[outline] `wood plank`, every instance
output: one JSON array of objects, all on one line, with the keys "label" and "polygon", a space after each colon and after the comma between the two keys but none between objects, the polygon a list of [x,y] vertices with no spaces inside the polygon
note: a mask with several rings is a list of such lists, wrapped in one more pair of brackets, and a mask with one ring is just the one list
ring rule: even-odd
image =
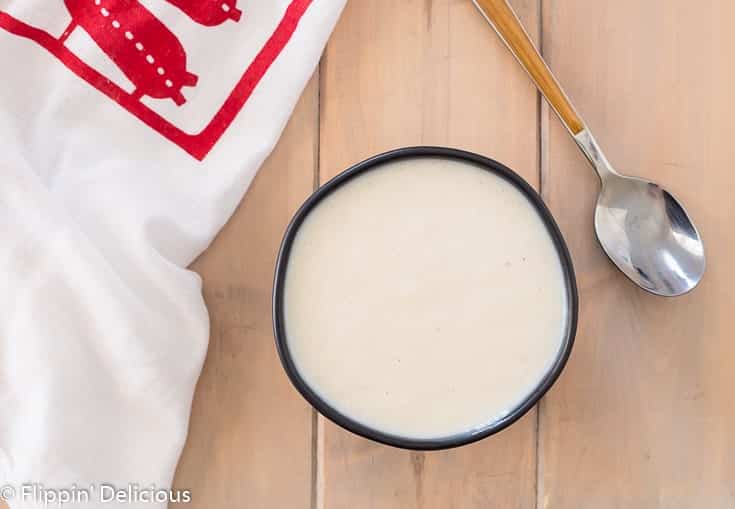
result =
[{"label": "wood plank", "polygon": [[576,347],[565,373],[541,406],[539,508],[735,508],[735,412],[731,392],[735,384],[732,301],[735,270],[730,262],[735,246],[735,232],[726,223],[735,213],[731,190],[735,185],[735,173],[730,169],[735,153],[730,134],[735,105],[731,84],[735,83],[735,5],[731,2],[670,0],[595,2],[584,0],[551,0],[544,2],[544,48],[547,59],[612,160],[621,171],[661,182],[681,199],[693,215],[707,244],[708,270],[702,285],[689,296],[669,300],[649,295],[637,289],[610,265],[593,238],[592,212],[599,183],[558,122],[545,112],[544,192],[571,246],[581,290],[581,319]]},{"label": "wood plank", "polygon": [[312,410],[292,388],[281,367],[274,346],[270,313],[273,269],[283,231],[295,210],[312,191],[315,176],[318,135],[318,79],[315,75],[306,89],[277,147],[260,171],[240,207],[212,245],[192,266],[203,277],[205,298],[211,317],[211,336],[208,355],[194,401],[189,439],[178,470],[176,486],[193,492],[192,508],[223,508],[230,507],[299,509],[311,507],[312,481]]},{"label": "wood plank", "polygon": [[[421,1],[360,0],[349,3],[329,44],[322,64],[320,170],[322,183],[350,165],[376,153],[401,146],[424,144],[452,145],[486,154],[508,164],[534,184],[538,185],[537,104],[533,86],[471,3],[447,0]],[[320,419],[318,492],[317,507],[355,509],[371,507],[408,509],[413,508],[533,507],[535,502],[535,478],[536,418],[534,410],[509,430],[472,446],[441,453],[413,453],[378,445],[356,437]],[[534,36],[539,22],[537,1],[515,1],[515,6]]]},{"label": "wood plank", "polygon": [[585,127],[543,59],[516,15],[506,0],[475,0],[476,4],[492,24],[494,28],[532,79],[551,107],[556,111],[563,122],[575,136]]}]

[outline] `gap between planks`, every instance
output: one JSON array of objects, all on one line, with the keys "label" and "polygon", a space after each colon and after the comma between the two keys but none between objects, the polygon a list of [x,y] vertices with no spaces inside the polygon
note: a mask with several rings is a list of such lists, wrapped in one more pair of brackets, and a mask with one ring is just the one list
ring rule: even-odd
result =
[{"label": "gap between planks", "polygon": [[[537,144],[538,150],[539,194],[545,203],[547,198],[545,191],[549,167],[548,163],[549,153],[548,149],[549,121],[549,106],[539,90],[537,92],[537,110],[538,114],[537,123],[538,137]],[[536,405],[536,419],[535,452],[536,469],[535,474],[535,509],[543,509],[546,505],[543,500],[544,489],[543,466],[542,456],[543,452],[542,433],[544,401],[543,396]],[[545,35],[544,24],[544,0],[538,0],[538,21],[537,28],[539,52],[544,59],[545,51],[544,39]]]},{"label": "gap between planks", "polygon": [[[310,509],[324,509],[324,424],[323,419],[316,410],[312,407],[312,448],[311,452],[312,462],[312,483]],[[315,141],[313,166],[314,170],[313,191],[315,192],[320,186],[321,128],[321,120],[323,77],[322,69],[323,61],[326,57],[326,48],[316,69],[318,85],[317,89],[315,123]]]}]

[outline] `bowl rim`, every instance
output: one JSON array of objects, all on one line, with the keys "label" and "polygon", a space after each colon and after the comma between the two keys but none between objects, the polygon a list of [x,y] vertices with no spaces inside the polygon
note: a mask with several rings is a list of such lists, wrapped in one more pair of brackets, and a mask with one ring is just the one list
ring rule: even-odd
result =
[{"label": "bowl rim", "polygon": [[[578,315],[578,293],[573,263],[562,234],[550,211],[537,192],[521,177],[511,169],[492,159],[475,153],[453,148],[433,146],[414,146],[395,149],[371,157],[350,167],[328,181],[309,196],[294,215],[285,231],[276,261],[272,298],[273,327],[276,346],[281,363],[290,381],[301,395],[321,414],[339,426],[362,437],[384,444],[404,449],[424,451],[455,448],[475,442],[500,432],[520,419],[537,403],[556,381],[563,370],[571,353],[577,331]],[[551,237],[561,261],[567,293],[568,313],[567,332],[552,367],[525,399],[505,416],[481,428],[453,435],[434,438],[411,438],[383,432],[359,422],[340,412],[320,397],[302,377],[297,369],[289,348],[285,329],[284,308],[284,293],[287,265],[293,242],[301,225],[311,211],[326,197],[350,180],[368,171],[397,160],[418,157],[439,157],[469,162],[478,167],[500,176],[520,190],[537,210]]]}]

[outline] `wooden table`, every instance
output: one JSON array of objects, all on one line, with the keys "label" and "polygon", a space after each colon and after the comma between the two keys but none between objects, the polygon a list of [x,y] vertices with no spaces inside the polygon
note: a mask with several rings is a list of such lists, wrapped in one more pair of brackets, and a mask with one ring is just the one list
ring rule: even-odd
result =
[{"label": "wooden table", "polygon": [[[720,0],[515,0],[514,6],[614,163],[622,170],[664,183],[688,205],[707,243],[708,273],[695,293],[673,300],[653,297],[635,288],[610,265],[593,238],[592,211],[599,182],[530,82],[468,0],[351,0],[281,141],[227,227],[193,267],[203,275],[205,296],[213,319],[210,349],[194,405],[189,439],[177,476],[177,486],[194,490],[194,507],[206,509],[515,508],[735,508],[735,313],[733,303],[735,230],[727,221],[735,217],[732,120],[735,116],[735,2]],[[279,365],[272,340],[270,302],[273,265],[280,238],[290,216],[313,189],[349,165],[385,149],[418,144],[450,145],[486,154],[509,165],[539,189],[560,223],[574,257],[581,296],[581,319],[575,350],[563,376],[541,403],[510,429],[472,446],[440,453],[413,453],[381,446],[351,435],[317,416],[290,386]]]}]

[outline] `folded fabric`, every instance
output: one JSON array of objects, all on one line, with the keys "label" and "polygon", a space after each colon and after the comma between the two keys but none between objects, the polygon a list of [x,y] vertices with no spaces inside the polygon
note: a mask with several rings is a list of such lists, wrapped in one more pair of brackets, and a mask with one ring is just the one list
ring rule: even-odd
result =
[{"label": "folded fabric", "polygon": [[[109,507],[99,486],[169,488],[186,435],[192,395],[206,351],[209,329],[198,276],[186,269],[231,215],[259,166],[272,149],[317,61],[343,6],[343,0],[199,0],[0,0],[0,239],[0,482],[11,509],[45,506],[37,490],[26,487],[90,490],[64,507]],[[134,499],[117,502],[124,507],[166,507],[166,500]]]}]

